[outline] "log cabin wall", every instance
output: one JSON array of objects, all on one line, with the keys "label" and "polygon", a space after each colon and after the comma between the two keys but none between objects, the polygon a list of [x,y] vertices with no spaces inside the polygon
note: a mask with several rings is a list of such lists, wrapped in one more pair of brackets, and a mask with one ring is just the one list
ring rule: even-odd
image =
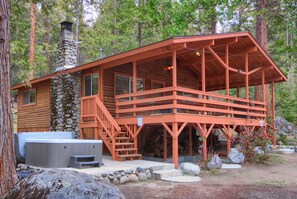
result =
[{"label": "log cabin wall", "polygon": [[[50,106],[49,97],[50,95],[49,90],[49,86],[50,82],[46,80],[46,82],[39,83],[35,85],[32,85],[32,88],[20,88],[18,92],[19,92],[18,97],[18,106],[17,121],[18,119],[17,130],[19,132],[34,132],[49,131],[50,127]],[[31,89],[35,89],[36,91],[36,100],[34,104],[30,104],[26,105],[23,104],[23,99],[24,93]]]},{"label": "log cabin wall", "polygon": [[[151,89],[151,85],[152,81],[164,82],[166,87],[172,86],[172,71],[166,70],[166,66],[168,66],[167,59],[161,59],[153,61],[137,64],[137,78],[144,79],[144,90],[148,90]],[[126,64],[110,68],[104,70],[103,75],[104,81],[103,79],[104,84],[103,88],[104,96],[103,100],[105,105],[112,115],[115,116],[115,101],[114,97],[115,93],[115,76],[120,75],[133,77],[133,68],[132,63],[128,63],[130,64]],[[198,75],[193,72],[193,71],[186,67],[177,67],[177,72],[178,76],[177,83],[178,86],[183,86],[188,88],[199,89],[199,80]]]}]

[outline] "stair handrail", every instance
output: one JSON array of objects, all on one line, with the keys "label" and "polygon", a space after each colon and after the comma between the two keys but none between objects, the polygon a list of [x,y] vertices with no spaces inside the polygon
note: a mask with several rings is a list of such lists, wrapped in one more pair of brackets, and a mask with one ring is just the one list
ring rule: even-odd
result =
[{"label": "stair handrail", "polygon": [[113,139],[119,131],[120,133],[121,129],[120,126],[118,124],[112,116],[103,103],[99,98],[97,95],[95,100],[96,102],[96,104],[101,111],[105,117],[106,120],[111,124],[112,128],[114,128],[115,131],[109,132],[109,131],[103,123],[101,123],[103,121],[100,121],[102,119],[98,117],[98,113],[96,116],[99,120],[100,119],[99,121],[105,130]]}]

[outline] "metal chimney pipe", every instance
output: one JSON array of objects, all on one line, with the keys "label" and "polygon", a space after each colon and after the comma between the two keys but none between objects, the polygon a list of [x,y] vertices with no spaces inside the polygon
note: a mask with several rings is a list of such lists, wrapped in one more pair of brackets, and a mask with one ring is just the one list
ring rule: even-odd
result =
[{"label": "metal chimney pipe", "polygon": [[103,57],[103,49],[101,48],[99,49],[100,53],[100,59],[104,58]]}]

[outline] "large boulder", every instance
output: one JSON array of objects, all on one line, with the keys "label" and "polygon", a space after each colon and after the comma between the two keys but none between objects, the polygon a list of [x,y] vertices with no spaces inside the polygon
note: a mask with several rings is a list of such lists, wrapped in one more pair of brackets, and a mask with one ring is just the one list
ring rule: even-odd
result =
[{"label": "large boulder", "polygon": [[281,117],[276,117],[275,122],[276,129],[276,133],[279,135],[297,135],[297,128],[290,122],[289,122],[285,119]]},{"label": "large boulder", "polygon": [[183,173],[184,174],[186,175],[197,176],[199,175],[201,171],[200,172],[200,168],[199,166],[192,163],[182,163],[181,165],[181,169]]},{"label": "large boulder", "polygon": [[214,155],[211,160],[211,162],[210,160],[207,164],[207,167],[210,169],[218,169],[222,168],[222,164],[221,159],[217,156],[219,155]]},{"label": "large boulder", "polygon": [[231,148],[230,153],[228,155],[228,159],[231,163],[240,164],[244,162],[245,156],[241,153],[235,148]]},{"label": "large boulder", "polygon": [[25,178],[15,185],[15,187],[6,195],[5,199],[11,199],[9,198],[20,199],[45,198],[52,199],[58,198],[61,199],[76,199],[109,198],[118,199],[125,198],[123,194],[119,190],[116,186],[99,180],[94,177],[81,173],[75,171],[63,170],[55,169],[57,170],[48,170],[35,173]]}]

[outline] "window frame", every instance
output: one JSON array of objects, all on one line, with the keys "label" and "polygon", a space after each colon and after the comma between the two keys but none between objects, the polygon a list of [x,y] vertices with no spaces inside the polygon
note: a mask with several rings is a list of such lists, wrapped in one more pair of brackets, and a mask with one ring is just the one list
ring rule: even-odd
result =
[{"label": "window frame", "polygon": [[[129,89],[127,94],[129,94],[133,93],[133,88],[132,90],[133,83],[133,75],[124,74],[120,73],[114,73],[114,96],[120,95],[124,95],[122,94],[116,94],[116,81],[117,79],[115,78],[120,77],[124,77],[129,78]],[[141,77],[137,77],[137,80],[141,80],[142,82],[143,88],[143,92],[145,89],[145,78]],[[131,98],[130,96],[129,99],[126,100],[131,100]],[[130,82],[132,82],[131,86],[130,87]],[[130,91],[131,89],[131,92],[129,92]]]},{"label": "window frame", "polygon": [[[100,89],[101,91],[100,86],[101,86],[100,83],[100,76],[99,72],[94,72],[96,73],[85,73],[83,76],[83,84],[82,95],[85,97],[99,95],[100,93]],[[97,83],[98,88],[98,92],[97,94],[93,94],[92,87],[93,83],[92,85],[93,81],[92,83],[92,77],[95,75],[99,76],[98,77],[98,85]],[[86,80],[85,82],[87,76],[91,76],[91,95],[86,95]]]},{"label": "window frame", "polygon": [[[31,88],[33,89],[30,89],[23,91],[22,101],[22,105],[25,106],[33,106],[37,104],[37,89],[35,88]],[[29,103],[25,103],[25,94],[29,92],[30,92],[33,91],[35,92],[34,102],[32,103],[30,103],[30,98],[29,100]],[[30,97],[30,95],[29,93],[29,99]]]}]

